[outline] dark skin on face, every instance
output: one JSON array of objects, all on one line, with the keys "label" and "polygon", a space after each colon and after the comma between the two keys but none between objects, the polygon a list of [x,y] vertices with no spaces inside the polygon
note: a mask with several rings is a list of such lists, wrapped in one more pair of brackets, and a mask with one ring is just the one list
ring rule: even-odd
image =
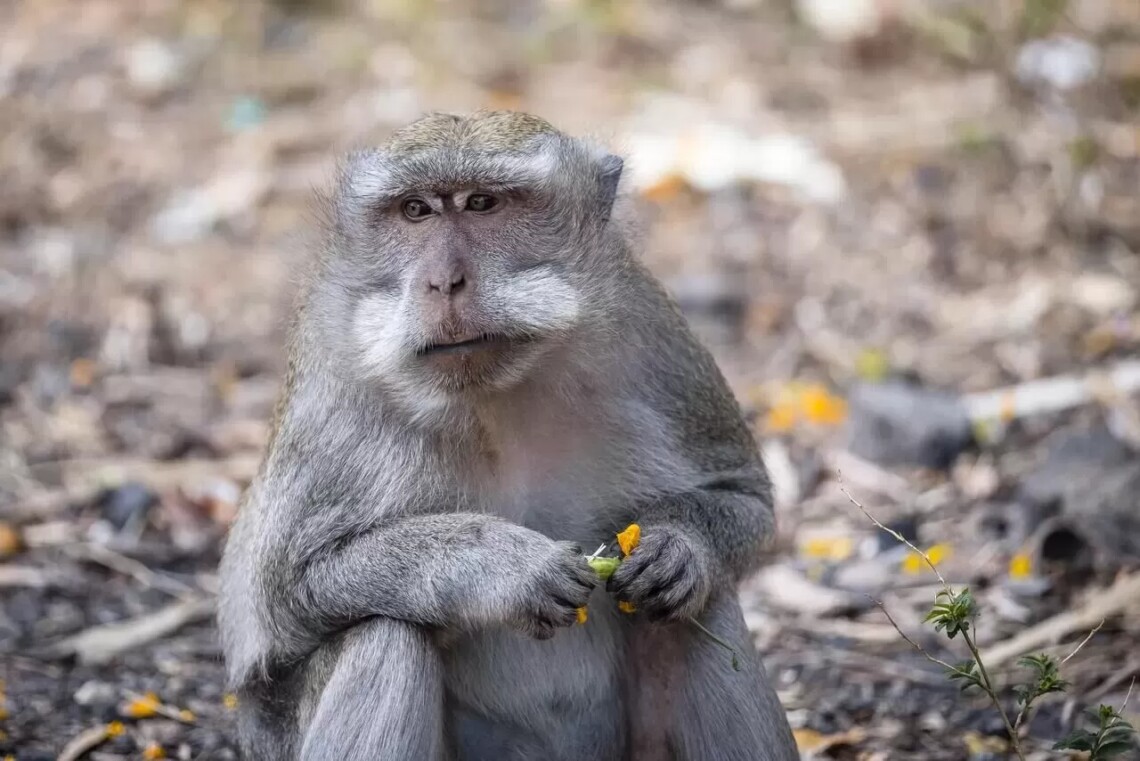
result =
[{"label": "dark skin on face", "polygon": [[487,218],[502,211],[510,204],[506,195],[474,189],[447,193],[411,193],[398,202],[402,224],[437,226],[431,233],[433,237],[441,235],[446,239],[444,245],[429,246],[417,274],[419,292],[430,302],[429,308],[438,316],[440,335],[422,348],[418,355],[438,371],[465,373],[478,369],[527,341],[523,336],[510,336],[469,326],[471,303],[478,287],[477,265],[473,262],[468,242],[472,226],[494,222],[486,219],[475,221],[472,217]]}]

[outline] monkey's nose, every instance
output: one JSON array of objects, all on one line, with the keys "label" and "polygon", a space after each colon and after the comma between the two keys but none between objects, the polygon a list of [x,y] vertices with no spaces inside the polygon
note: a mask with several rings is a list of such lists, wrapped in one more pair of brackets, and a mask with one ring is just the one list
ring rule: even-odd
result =
[{"label": "monkey's nose", "polygon": [[461,291],[466,285],[466,275],[462,270],[458,269],[448,271],[434,274],[429,277],[429,286],[430,290],[446,295]]}]

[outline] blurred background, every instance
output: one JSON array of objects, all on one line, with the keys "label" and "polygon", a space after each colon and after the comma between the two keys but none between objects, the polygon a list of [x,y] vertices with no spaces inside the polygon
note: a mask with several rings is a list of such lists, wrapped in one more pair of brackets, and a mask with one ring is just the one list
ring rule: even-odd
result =
[{"label": "blurred background", "polygon": [[326,185],[337,153],[377,139],[429,109],[523,108],[570,132],[597,135],[629,156],[625,190],[642,215],[644,254],[715,354],[755,426],[776,485],[781,534],[765,568],[743,590],[749,622],[807,758],[1004,758],[1001,721],[983,698],[963,693],[903,640],[871,599],[882,601],[901,629],[936,656],[956,663],[966,656],[920,623],[939,586],[914,553],[875,528],[854,501],[928,552],[950,582],[971,584],[980,608],[976,637],[1004,681],[1026,648],[1065,655],[1103,620],[1103,625],[1064,669],[1070,692],[1044,700],[1028,724],[1028,748],[1044,751],[1098,701],[1120,705],[1140,665],[1140,457],[1140,4],[1135,0],[282,0],[8,0],[0,11],[0,758],[97,758],[233,759],[231,712],[210,617],[220,540],[257,465],[283,362],[282,339],[313,188]]}]

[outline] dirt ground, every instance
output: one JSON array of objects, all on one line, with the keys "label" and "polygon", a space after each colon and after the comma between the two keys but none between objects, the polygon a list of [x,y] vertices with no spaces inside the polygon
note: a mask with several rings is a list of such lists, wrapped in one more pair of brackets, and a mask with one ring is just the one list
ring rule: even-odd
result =
[{"label": "dirt ground", "polygon": [[770,0],[225,1],[15,0],[0,7],[0,759],[236,759],[211,606],[221,539],[259,458],[283,363],[282,334],[303,252],[311,189],[327,184],[336,156],[432,109],[521,108],[572,132],[598,135],[629,155],[626,193],[641,213],[643,252],[712,349],[754,424],[776,486],[781,533],[762,571],[742,589],[750,626],[806,757],[861,759],[1005,758],[1001,719],[984,697],[962,692],[902,638],[873,599],[928,653],[956,663],[968,654],[921,623],[938,589],[934,573],[867,519],[854,501],[925,549],[953,585],[969,584],[978,602],[977,639],[1000,685],[1017,680],[1016,655],[1038,649],[1064,657],[1096,631],[1062,669],[1070,690],[1044,699],[1023,730],[1027,752],[1040,758],[1098,702],[1120,706],[1140,668],[1140,507],[1140,368],[1140,6],[1133,0],[882,1]]}]

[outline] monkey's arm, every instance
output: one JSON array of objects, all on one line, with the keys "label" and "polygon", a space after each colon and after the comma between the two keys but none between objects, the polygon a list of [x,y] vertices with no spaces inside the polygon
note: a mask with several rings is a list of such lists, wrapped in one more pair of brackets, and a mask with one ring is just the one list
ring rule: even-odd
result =
[{"label": "monkey's arm", "polygon": [[[700,613],[715,584],[736,583],[759,564],[761,548],[773,534],[775,524],[769,479],[754,439],[733,396],[711,355],[694,338],[677,312],[662,305],[662,312],[672,318],[643,323],[642,387],[650,404],[673,433],[674,454],[687,462],[696,475],[687,487],[665,491],[627,506],[623,516],[642,525],[642,538],[638,549],[619,568],[607,585],[620,599],[630,601],[653,616],[677,619]],[[658,290],[653,296],[665,299]]]},{"label": "monkey's arm", "polygon": [[290,588],[280,590],[304,631],[321,634],[337,631],[374,615],[442,629],[467,629],[500,624],[513,626],[540,638],[551,636],[555,626],[570,625],[575,619],[575,609],[585,603],[595,578],[577,548],[522,527],[487,515],[457,513],[421,515],[399,518],[375,527],[309,560],[300,567]]}]

